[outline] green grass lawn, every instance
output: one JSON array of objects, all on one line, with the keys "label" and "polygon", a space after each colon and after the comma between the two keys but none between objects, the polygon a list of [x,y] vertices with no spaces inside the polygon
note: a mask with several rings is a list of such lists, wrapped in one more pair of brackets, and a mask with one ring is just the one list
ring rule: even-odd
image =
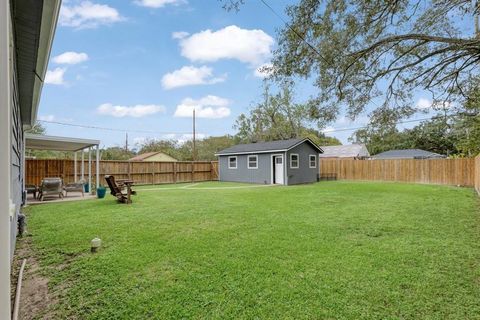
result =
[{"label": "green grass lawn", "polygon": [[[109,194],[105,199],[34,206],[28,208],[28,226],[34,248],[44,272],[50,279],[50,290],[59,302],[53,307],[57,318],[100,319],[164,319],[168,318],[269,319],[480,319],[480,231],[479,202],[471,189],[436,186],[384,183],[325,182],[312,185],[258,188],[190,189],[140,190],[132,205],[119,205]],[[103,246],[98,254],[89,253],[90,240],[96,236],[102,238]],[[223,184],[210,182],[203,186],[217,187]]]}]

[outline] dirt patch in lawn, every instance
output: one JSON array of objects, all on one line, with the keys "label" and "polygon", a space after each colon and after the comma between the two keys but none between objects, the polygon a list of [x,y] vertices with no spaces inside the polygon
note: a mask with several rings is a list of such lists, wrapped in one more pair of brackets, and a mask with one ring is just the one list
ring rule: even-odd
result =
[{"label": "dirt patch in lawn", "polygon": [[19,314],[19,319],[25,320],[38,319],[55,319],[52,308],[57,302],[49,291],[48,287],[49,279],[42,275],[40,266],[34,254],[31,244],[32,239],[29,235],[18,239],[14,259],[12,266],[12,296],[12,311],[19,271],[24,257],[27,261],[23,276]]}]

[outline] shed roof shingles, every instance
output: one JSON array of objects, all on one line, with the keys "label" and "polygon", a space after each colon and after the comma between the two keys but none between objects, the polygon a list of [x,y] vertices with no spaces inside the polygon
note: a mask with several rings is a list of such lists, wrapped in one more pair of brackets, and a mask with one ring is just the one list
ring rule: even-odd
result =
[{"label": "shed roof shingles", "polygon": [[322,150],[308,139],[294,138],[296,139],[281,140],[243,144],[239,144],[225,149],[218,152],[217,151],[217,155],[230,154],[238,154],[254,152],[264,152],[282,150],[287,150],[304,141],[308,141],[310,143],[321,152]]}]

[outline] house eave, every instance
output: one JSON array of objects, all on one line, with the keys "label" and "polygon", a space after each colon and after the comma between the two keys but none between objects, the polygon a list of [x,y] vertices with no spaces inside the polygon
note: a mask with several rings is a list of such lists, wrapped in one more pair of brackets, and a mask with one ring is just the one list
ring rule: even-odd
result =
[{"label": "house eave", "polygon": [[26,129],[33,126],[36,120],[41,93],[46,73],[61,4],[61,0],[47,0],[39,1],[25,0],[15,1],[12,19],[14,26],[14,30],[18,78],[17,77],[19,92],[18,90],[20,110],[22,123]]}]

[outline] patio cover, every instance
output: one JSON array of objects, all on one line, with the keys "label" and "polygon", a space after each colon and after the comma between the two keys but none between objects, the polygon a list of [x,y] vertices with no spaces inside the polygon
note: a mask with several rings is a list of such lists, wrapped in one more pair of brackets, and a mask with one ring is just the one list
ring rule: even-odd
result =
[{"label": "patio cover", "polygon": [[[93,193],[92,182],[92,164],[91,151],[92,147],[96,147],[96,177],[97,185],[99,182],[99,163],[100,157],[99,148],[100,140],[84,139],[65,137],[30,134],[25,134],[25,149],[47,150],[62,151],[67,151],[74,152],[74,179],[77,180],[77,151],[81,151],[81,178],[84,179],[84,150],[88,148],[88,181],[91,193]],[[25,176],[24,178],[24,184],[25,182]],[[25,155],[24,160],[25,162]]]},{"label": "patio cover", "polygon": [[51,136],[31,134],[25,134],[25,147],[28,149],[46,150],[65,151],[69,151],[74,152],[86,149],[90,147],[97,146],[101,143],[99,140],[84,139],[65,137]]}]

